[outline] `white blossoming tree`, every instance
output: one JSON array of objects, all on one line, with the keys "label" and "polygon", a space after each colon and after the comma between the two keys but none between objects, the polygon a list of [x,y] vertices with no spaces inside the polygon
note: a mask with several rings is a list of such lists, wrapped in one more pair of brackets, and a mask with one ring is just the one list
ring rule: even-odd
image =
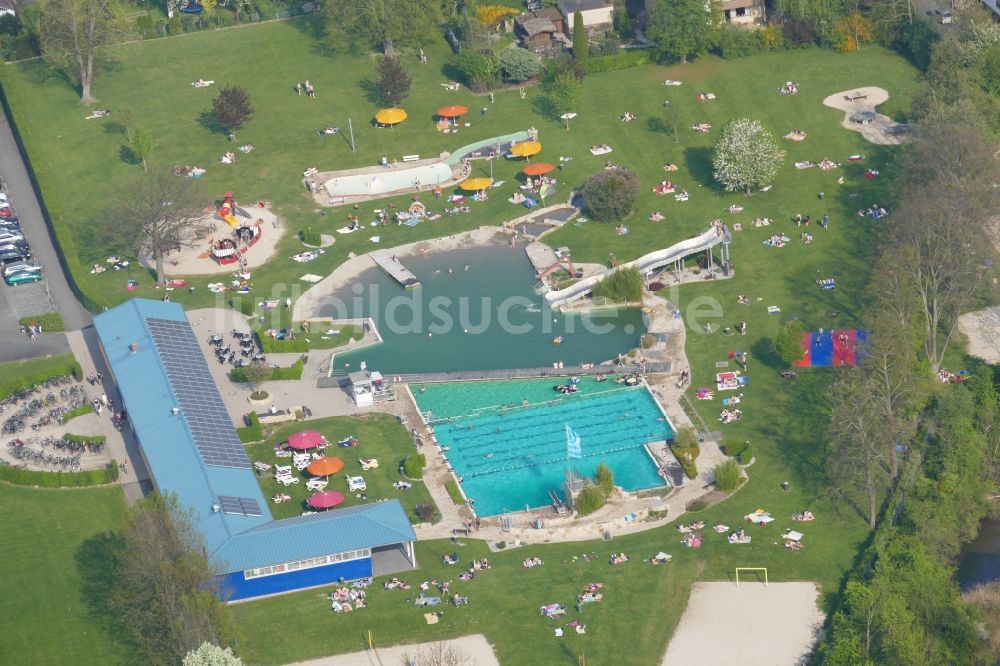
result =
[{"label": "white blossoming tree", "polygon": [[759,121],[744,118],[735,120],[724,127],[713,156],[714,178],[728,191],[744,191],[749,194],[751,190],[771,184],[787,153],[779,147],[773,135],[761,125]]},{"label": "white blossoming tree", "polygon": [[182,666],[242,666],[243,662],[238,657],[233,654],[231,648],[223,648],[204,641],[200,647],[189,652],[183,659]]}]

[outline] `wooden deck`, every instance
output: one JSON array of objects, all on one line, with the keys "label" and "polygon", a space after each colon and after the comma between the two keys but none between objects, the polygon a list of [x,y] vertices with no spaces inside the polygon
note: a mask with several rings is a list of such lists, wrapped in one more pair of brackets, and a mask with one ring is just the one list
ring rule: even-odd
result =
[{"label": "wooden deck", "polygon": [[386,250],[377,250],[369,253],[369,255],[381,269],[406,289],[412,289],[420,286],[420,283],[414,274],[402,265],[398,260],[394,259],[391,253]]},{"label": "wooden deck", "polygon": [[[397,383],[418,384],[471,381],[487,381],[554,377],[607,375],[637,373],[647,374],[670,373],[672,364],[669,362],[651,362],[642,366],[638,364],[612,365],[596,365],[586,368],[579,366],[567,366],[560,368],[549,367],[476,371],[463,371],[432,373],[393,374],[382,371],[385,377]],[[319,378],[318,388],[337,387],[346,385],[346,374],[336,370],[332,376]]]}]

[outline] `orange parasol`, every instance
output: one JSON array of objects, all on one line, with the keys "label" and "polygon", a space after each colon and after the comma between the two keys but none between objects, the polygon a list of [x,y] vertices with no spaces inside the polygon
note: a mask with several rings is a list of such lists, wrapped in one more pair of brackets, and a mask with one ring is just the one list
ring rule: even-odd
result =
[{"label": "orange parasol", "polygon": [[323,457],[314,461],[307,466],[307,471],[314,476],[329,476],[340,472],[344,467],[344,463],[341,459],[333,457]]},{"label": "orange parasol", "polygon": [[536,163],[525,166],[522,170],[523,173],[529,176],[539,176],[550,172],[556,169],[554,165],[546,163]]},{"label": "orange parasol", "polygon": [[468,113],[468,107],[461,105],[449,105],[438,109],[437,115],[444,118],[452,118],[464,115],[464,114]]}]

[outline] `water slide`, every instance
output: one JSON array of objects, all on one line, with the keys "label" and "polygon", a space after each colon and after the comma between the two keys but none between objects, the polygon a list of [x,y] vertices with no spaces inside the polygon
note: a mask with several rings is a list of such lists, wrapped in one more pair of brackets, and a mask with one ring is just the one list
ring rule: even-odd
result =
[{"label": "water slide", "polygon": [[545,299],[550,307],[555,308],[574,301],[590,293],[597,284],[615,271],[625,267],[637,267],[643,275],[669,264],[696,253],[704,251],[721,243],[730,241],[730,232],[720,232],[714,225],[698,236],[682,241],[672,246],[646,254],[635,260],[610,269],[600,274],[583,279],[564,289],[545,293]]},{"label": "water slide", "polygon": [[556,262],[536,275],[536,279],[541,280],[557,270],[562,269],[566,270],[571,276],[576,277],[576,270],[569,258],[564,259],[559,257]]}]

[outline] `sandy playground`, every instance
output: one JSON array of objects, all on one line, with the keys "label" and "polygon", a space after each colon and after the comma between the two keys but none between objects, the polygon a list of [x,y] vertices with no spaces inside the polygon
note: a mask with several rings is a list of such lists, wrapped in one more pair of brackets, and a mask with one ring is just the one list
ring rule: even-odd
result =
[{"label": "sandy playground", "polygon": [[824,619],[817,605],[819,592],[815,584],[808,582],[769,583],[743,582],[737,587],[733,582],[694,583],[688,605],[668,646],[662,665],[669,666],[688,664],[725,664],[729,666],[790,666],[806,663]]},{"label": "sandy playground", "polygon": [[1000,306],[994,306],[986,309],[961,315],[958,321],[958,327],[967,339],[966,349],[970,355],[984,360],[992,364],[1000,363]]},{"label": "sandy playground", "polygon": [[[182,247],[180,250],[168,253],[165,258],[166,273],[171,276],[222,274],[230,274],[240,269],[238,264],[221,265],[212,259],[209,248],[210,242],[231,236],[232,229],[225,221],[221,219],[213,207],[205,216],[211,223],[210,230],[195,242],[193,247]],[[243,206],[252,217],[248,220],[241,220],[252,226],[259,219],[262,231],[261,237],[245,254],[247,268],[252,269],[266,263],[274,254],[278,243],[286,231],[286,227],[270,209],[256,205]],[[152,267],[152,257],[140,256],[139,260],[144,266]]]},{"label": "sandy playground", "polygon": [[[383,648],[378,648],[376,652],[364,651],[323,658],[290,664],[289,666],[385,666],[414,662],[420,664],[454,663],[458,666],[499,666],[499,662],[486,638],[481,634],[474,634],[436,643],[413,644]],[[457,660],[435,660],[432,656],[441,654],[439,646],[446,651],[452,650]],[[411,660],[404,663],[404,659]]]},{"label": "sandy playground", "polygon": [[[886,102],[889,98],[889,93],[882,88],[869,86],[852,89],[836,93],[825,98],[823,102],[824,106],[843,111],[845,115],[841,123],[842,127],[859,133],[867,140],[872,143],[882,145],[898,145],[905,141],[907,135],[891,135],[886,133],[885,129],[898,124],[888,116],[876,112],[876,107]],[[852,115],[860,112],[870,112],[875,114],[874,120],[866,124],[856,123],[851,120]],[[852,101],[850,97],[859,96],[864,97]]]}]

